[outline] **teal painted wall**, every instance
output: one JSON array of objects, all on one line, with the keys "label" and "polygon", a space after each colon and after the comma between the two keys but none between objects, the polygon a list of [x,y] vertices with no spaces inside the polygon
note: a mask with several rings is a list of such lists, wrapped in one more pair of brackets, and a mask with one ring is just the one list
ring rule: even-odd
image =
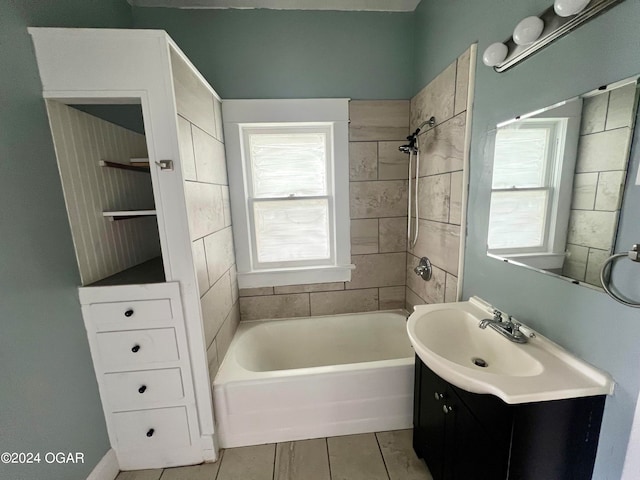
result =
[{"label": "teal painted wall", "polygon": [[72,105],[72,107],[89,114],[137,133],[144,134],[144,123],[141,106],[136,104],[134,105],[105,105],[85,104],[83,105]]},{"label": "teal painted wall", "polygon": [[[33,52],[26,25],[165,28],[224,98],[350,97],[356,99],[409,98],[450,63],[473,42],[478,41],[480,53],[491,41],[506,39],[519,19],[547,8],[550,0],[423,1],[415,14],[344,12],[242,11],[191,11],[133,8],[133,18],[125,0],[69,0],[50,2],[0,0],[0,66],[0,205],[0,303],[2,327],[0,338],[0,427],[3,451],[84,451],[88,461],[83,466],[0,466],[0,479],[83,479],[109,447],[76,293],[79,279]],[[618,383],[615,395],[608,400],[594,479],[619,479],[640,382],[640,312],[619,306],[603,294],[486,258],[484,250],[488,216],[491,152],[487,151],[487,134],[497,122],[639,72],[640,2],[629,0],[503,75],[478,65],[471,150],[469,226],[463,295],[478,295],[512,313],[583,358],[612,373]],[[621,246],[640,240],[638,216],[625,202]],[[633,153],[632,179],[637,172],[640,155],[637,145]],[[621,272],[637,285],[637,273]]]},{"label": "teal painted wall", "polygon": [[[607,13],[580,28],[506,73],[498,74],[478,61],[472,131],[468,228],[463,296],[477,295],[512,314],[591,363],[611,373],[617,382],[615,394],[607,402],[594,479],[619,480],[622,469],[635,405],[638,396],[640,373],[640,311],[616,303],[603,293],[488,258],[485,253],[492,160],[487,136],[496,123],[640,72],[640,1],[626,1]],[[484,0],[458,0],[449,2],[423,0],[416,12],[416,70],[414,92],[433,78],[473,42],[479,42],[479,54],[491,43],[509,38],[516,23],[525,16],[538,14],[553,2],[546,0]],[[619,250],[640,241],[640,224],[636,201],[635,205],[625,201]],[[632,294],[640,298],[640,270],[629,263],[617,277],[616,283],[625,276],[634,285]],[[637,172],[639,158],[637,133],[631,169],[633,180]],[[637,200],[639,186],[629,187]]]},{"label": "teal painted wall", "polygon": [[0,465],[0,480],[83,480],[110,448],[78,299],[77,288],[80,282],[50,133],[31,39],[26,30],[26,26],[63,26],[128,27],[131,22],[130,9],[125,0],[66,0],[54,2],[0,0],[0,148],[0,451],[21,452],[84,452],[86,463],[78,465],[47,465],[44,461],[37,465]]},{"label": "teal painted wall", "polygon": [[133,7],[135,28],[164,28],[223,98],[275,98],[350,97],[356,99],[405,99],[411,97],[413,61],[412,40],[413,13],[350,12],[247,10],[185,10]]}]

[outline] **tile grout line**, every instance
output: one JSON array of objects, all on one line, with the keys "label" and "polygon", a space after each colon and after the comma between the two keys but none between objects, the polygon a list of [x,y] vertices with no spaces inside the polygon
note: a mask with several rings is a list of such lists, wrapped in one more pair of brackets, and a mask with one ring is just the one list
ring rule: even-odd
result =
[{"label": "tile grout line", "polygon": [[454,112],[455,114],[455,109],[456,101],[458,97],[458,83],[459,63],[459,58],[461,57],[457,57],[455,62],[456,64],[453,86],[453,100]]},{"label": "tile grout line", "polygon": [[607,103],[605,111],[605,116],[604,121],[603,132],[609,131],[607,129],[607,124],[609,117],[609,111],[611,99],[611,91],[607,91]]},{"label": "tile grout line", "polygon": [[332,480],[332,474],[330,457],[328,443],[328,439],[326,436],[324,439],[325,441],[327,457],[327,460],[329,468],[329,480]]},{"label": "tile grout line", "polygon": [[597,173],[596,171],[597,176],[594,195],[593,200],[593,204],[591,209],[586,211],[598,211],[596,208],[600,184],[600,177],[603,172],[602,171],[598,171]]},{"label": "tile grout line", "polygon": [[221,457],[217,460],[220,462],[217,469],[215,478],[211,480],[216,480],[218,477],[220,473],[222,465],[222,461],[224,456],[224,453],[225,449],[219,449],[220,454],[219,457]]},{"label": "tile grout line", "polygon": [[390,476],[389,472],[384,455],[381,448],[378,436],[378,432],[375,432],[374,435],[383,463],[387,476],[388,479],[391,480],[391,476]]},{"label": "tile grout line", "polygon": [[273,459],[272,476],[272,480],[275,480],[276,472],[276,461],[277,457],[278,443],[274,443],[274,452]]}]

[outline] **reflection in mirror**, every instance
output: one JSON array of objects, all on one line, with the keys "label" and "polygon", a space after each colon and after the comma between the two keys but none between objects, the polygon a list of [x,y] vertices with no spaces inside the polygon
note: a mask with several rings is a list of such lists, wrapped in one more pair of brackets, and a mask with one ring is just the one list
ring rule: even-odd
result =
[{"label": "reflection in mirror", "polygon": [[495,140],[489,225],[487,244],[488,254],[503,260],[567,277],[578,282],[600,287],[599,276],[600,267],[613,250],[624,188],[638,101],[638,76],[516,118],[498,125]]}]

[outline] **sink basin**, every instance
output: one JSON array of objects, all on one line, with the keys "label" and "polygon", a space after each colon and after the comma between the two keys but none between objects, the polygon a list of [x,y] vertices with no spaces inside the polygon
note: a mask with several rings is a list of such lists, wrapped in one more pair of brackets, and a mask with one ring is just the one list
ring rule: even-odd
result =
[{"label": "sink basin", "polygon": [[481,329],[477,326],[480,320],[476,316],[459,308],[444,308],[424,313],[421,320],[415,324],[414,335],[422,341],[420,347],[424,348],[445,360],[467,369],[498,375],[513,376],[528,376],[539,375],[543,370],[542,364],[517,344],[509,341],[491,329]]},{"label": "sink basin", "polygon": [[416,353],[431,370],[452,384],[470,392],[493,394],[510,404],[561,399],[612,393],[614,383],[610,376],[569,353],[548,339],[524,326],[520,329],[530,337],[528,343],[516,344],[492,329],[480,329],[478,325],[481,320],[492,317],[493,307],[477,297],[473,297],[467,302],[416,306],[407,323],[408,335]]}]

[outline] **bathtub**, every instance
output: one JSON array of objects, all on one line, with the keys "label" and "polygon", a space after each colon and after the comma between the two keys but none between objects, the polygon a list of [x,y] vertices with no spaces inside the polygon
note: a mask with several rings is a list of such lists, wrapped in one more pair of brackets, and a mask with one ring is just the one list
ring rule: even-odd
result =
[{"label": "bathtub", "polygon": [[295,319],[241,322],[214,380],[213,395],[220,447],[225,448],[369,432],[410,428],[412,424],[413,404],[413,378],[414,354],[406,332],[406,315],[399,310]]}]

